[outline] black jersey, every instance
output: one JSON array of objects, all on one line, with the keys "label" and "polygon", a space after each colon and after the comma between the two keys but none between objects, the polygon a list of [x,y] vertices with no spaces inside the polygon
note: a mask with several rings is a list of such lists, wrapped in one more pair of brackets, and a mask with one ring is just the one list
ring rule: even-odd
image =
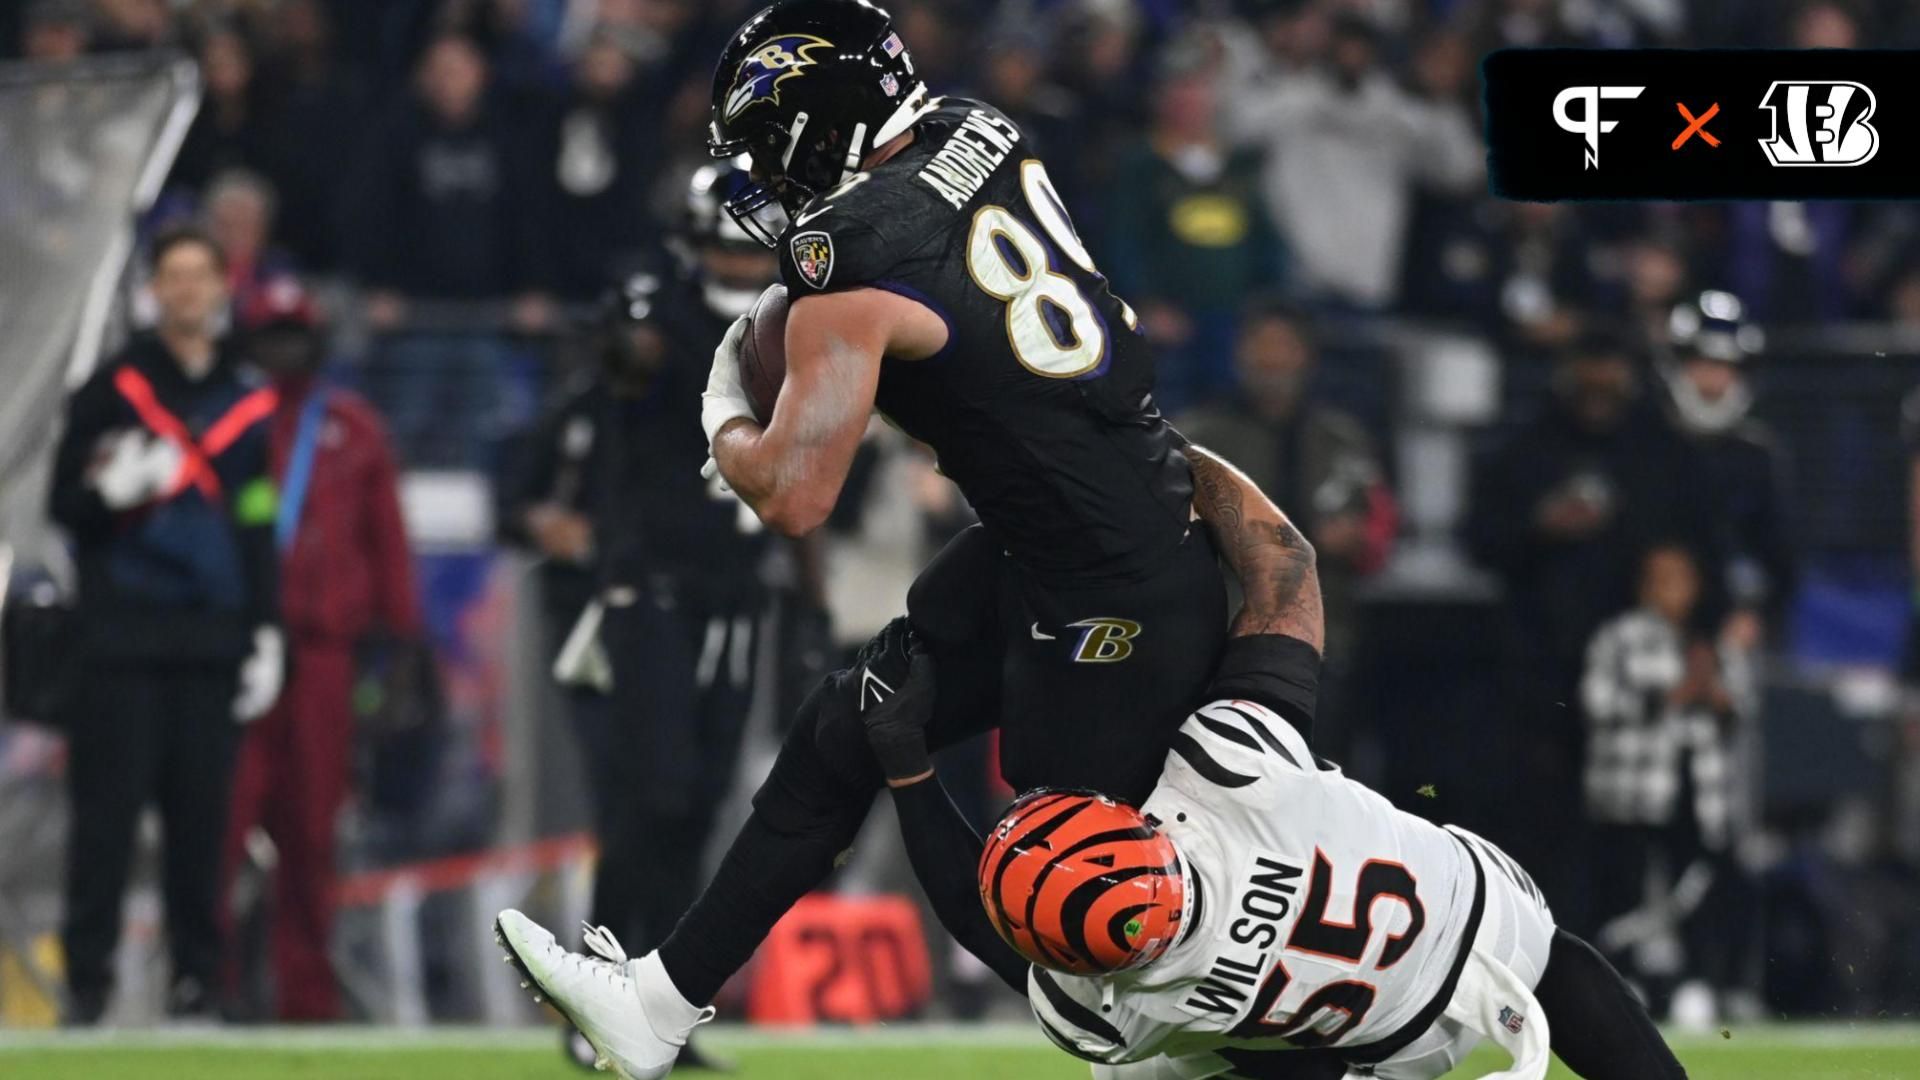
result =
[{"label": "black jersey", "polygon": [[1048,578],[1088,581],[1122,580],[1138,576],[1167,559],[1187,530],[1192,478],[1177,435],[1152,403],[1153,359],[1130,308],[1112,293],[1078,238],[1044,169],[1016,125],[996,109],[975,101],[945,97],[915,127],[913,144],[879,167],[854,176],[798,213],[779,244],[783,278],[793,297],[857,287],[882,288],[913,299],[943,316],[950,336],[942,352],[924,361],[885,360],[878,387],[877,406],[890,421],[935,449],[943,472],[958,484],[996,541],[1024,566]]},{"label": "black jersey", "polygon": [[760,520],[734,495],[700,476],[708,448],[699,423],[699,387],[713,342],[725,332],[725,322],[712,315],[694,287],[685,283],[662,293],[661,306],[669,315],[660,324],[668,350],[663,367],[643,391],[619,392],[601,372],[562,399],[533,435],[522,474],[511,481],[524,504],[559,497],[587,512],[594,522],[597,588],[671,580],[681,589],[745,597],[758,587],[758,566],[768,541]]}]

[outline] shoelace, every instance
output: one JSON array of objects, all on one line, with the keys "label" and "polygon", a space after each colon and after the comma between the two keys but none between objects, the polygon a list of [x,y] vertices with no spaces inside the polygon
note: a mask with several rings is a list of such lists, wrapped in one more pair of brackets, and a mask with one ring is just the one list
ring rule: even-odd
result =
[{"label": "shoelace", "polygon": [[[611,982],[618,978],[625,978],[629,957],[615,936],[604,926],[597,927],[587,922],[582,922],[583,941],[594,957],[582,957],[572,954],[577,962],[589,962]],[[710,1005],[700,1011],[693,1022],[693,1026],[708,1022],[717,1014],[717,1010]]]},{"label": "shoelace", "polygon": [[597,927],[588,922],[582,922],[583,940],[588,948],[600,958],[615,965],[623,966],[629,962],[629,958],[615,936],[604,926]]},{"label": "shoelace", "polygon": [[615,936],[604,926],[597,927],[588,922],[582,922],[583,940],[590,954],[566,953],[567,962],[577,966],[585,966],[611,984],[616,984],[626,977],[626,968],[629,958]]}]

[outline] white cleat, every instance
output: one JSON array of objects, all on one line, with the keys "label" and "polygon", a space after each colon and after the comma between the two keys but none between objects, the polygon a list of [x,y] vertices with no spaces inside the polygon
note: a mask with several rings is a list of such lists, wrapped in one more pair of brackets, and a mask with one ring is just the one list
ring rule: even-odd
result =
[{"label": "white cleat", "polygon": [[655,953],[631,961],[606,928],[586,927],[585,940],[590,953],[574,953],[560,946],[553,934],[515,909],[504,910],[496,917],[495,936],[533,989],[536,1003],[545,999],[589,1041],[599,1057],[599,1065],[625,1080],[660,1080],[670,1072],[693,1027],[712,1018],[714,1010],[690,1005],[678,992]]}]

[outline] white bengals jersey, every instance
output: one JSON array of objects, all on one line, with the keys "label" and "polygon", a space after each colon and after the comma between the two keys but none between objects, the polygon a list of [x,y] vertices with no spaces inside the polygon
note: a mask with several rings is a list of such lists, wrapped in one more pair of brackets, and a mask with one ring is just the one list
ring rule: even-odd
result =
[{"label": "white bengals jersey", "polygon": [[1258,704],[1216,701],[1192,715],[1175,736],[1157,788],[1142,808],[1178,846],[1196,888],[1190,928],[1168,953],[1144,969],[1103,977],[1077,977],[1032,969],[1028,996],[1045,1032],[1061,1047],[1087,1060],[1113,1064],[1226,1050],[1274,1050],[1324,1046],[1392,1052],[1430,1027],[1448,1002],[1482,918],[1487,878],[1537,907],[1549,936],[1552,929],[1536,887],[1508,857],[1477,837],[1444,829],[1394,808],[1384,797],[1316,760],[1303,737],[1279,716]]}]

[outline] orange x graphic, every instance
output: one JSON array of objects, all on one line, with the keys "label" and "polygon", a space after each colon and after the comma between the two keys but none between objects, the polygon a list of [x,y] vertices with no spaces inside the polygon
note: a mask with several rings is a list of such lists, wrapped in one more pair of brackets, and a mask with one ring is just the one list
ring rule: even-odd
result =
[{"label": "orange x graphic", "polygon": [[1718,103],[1713,103],[1703,114],[1696,118],[1683,103],[1676,103],[1677,109],[1689,125],[1672,143],[1671,149],[1678,151],[1695,133],[1711,147],[1718,147],[1722,144],[1714,135],[1705,129],[1705,125],[1719,113],[1720,107]]}]

